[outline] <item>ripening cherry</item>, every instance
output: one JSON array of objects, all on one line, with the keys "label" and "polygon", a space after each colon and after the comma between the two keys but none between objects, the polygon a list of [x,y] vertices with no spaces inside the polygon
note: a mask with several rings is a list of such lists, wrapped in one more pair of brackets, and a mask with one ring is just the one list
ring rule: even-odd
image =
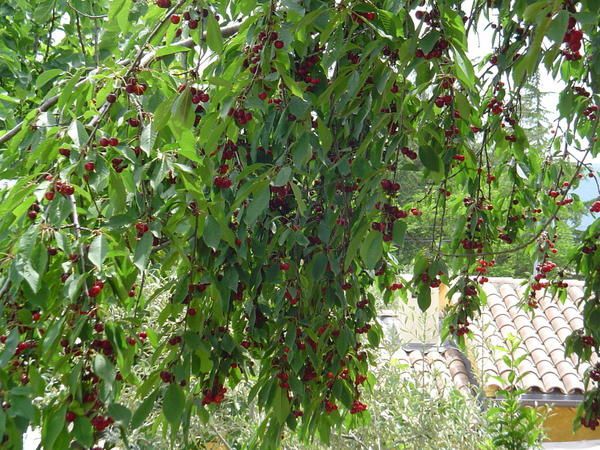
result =
[{"label": "ripening cherry", "polygon": [[70,150],[67,148],[59,148],[59,154],[63,156],[68,158],[70,155]]},{"label": "ripening cherry", "polygon": [[99,140],[99,145],[102,147],[108,147],[110,144],[110,140],[108,138],[104,137]]},{"label": "ripening cherry", "polygon": [[275,48],[280,49],[282,49],[284,46],[284,42],[280,40],[276,40],[274,43]]},{"label": "ripening cherry", "polygon": [[45,196],[46,200],[51,201],[53,200],[55,196],[55,192],[53,191],[47,191],[44,195],[44,198]]},{"label": "ripening cherry", "polygon": [[90,161],[89,161],[84,164],[84,169],[87,171],[91,172],[95,170],[95,163]]},{"label": "ripening cherry", "polygon": [[156,5],[161,8],[165,8],[166,9],[171,7],[171,1],[169,0],[156,0]]},{"label": "ripening cherry", "polygon": [[113,137],[109,139],[109,145],[114,147],[118,145],[119,144],[119,140],[116,138]]},{"label": "ripening cherry", "polygon": [[281,262],[279,266],[281,271],[285,271],[289,270],[290,266],[290,264],[286,262]]},{"label": "ripening cherry", "polygon": [[172,24],[179,24],[181,19],[182,18],[178,15],[175,14],[171,15],[170,20]]},{"label": "ripening cherry", "polygon": [[108,103],[112,103],[111,104],[116,102],[117,98],[116,94],[112,93],[111,93],[107,95],[106,100]]}]

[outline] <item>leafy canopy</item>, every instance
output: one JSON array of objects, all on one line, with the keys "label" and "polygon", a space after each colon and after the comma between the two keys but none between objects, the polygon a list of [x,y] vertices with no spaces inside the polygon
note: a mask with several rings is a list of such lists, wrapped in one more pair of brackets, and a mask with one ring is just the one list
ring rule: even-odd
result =
[{"label": "leafy canopy", "polygon": [[[540,289],[565,290],[564,275],[577,271],[586,277],[585,329],[570,338],[569,349],[588,359],[600,344],[600,253],[597,246],[600,221],[596,219],[582,235],[568,268],[553,266],[556,221],[579,200],[572,192],[580,177],[588,176],[585,158],[598,155],[599,4],[596,0],[354,1],[287,0],[257,1],[17,0],[0,4],[0,170],[4,185],[0,206],[0,329],[3,333],[0,357],[0,432],[6,448],[17,448],[28,425],[41,426],[43,448],[68,448],[72,441],[91,448],[109,426],[127,432],[149,424],[149,416],[186,442],[192,415],[206,420],[240,378],[255,377],[250,396],[266,414],[254,446],[276,447],[285,426],[307,439],[315,435],[327,441],[333,426],[368,421],[368,407],[360,399],[362,388],[375,382],[368,375],[369,351],[382,337],[370,288],[375,284],[389,301],[396,290],[413,292],[424,310],[431,304],[430,288],[446,282],[458,296],[446,324],[447,332],[462,340],[481,301],[477,288],[496,255],[527,251],[540,262],[529,282],[531,308]],[[542,68],[564,83],[551,145],[543,150],[530,145],[521,121],[521,89]],[[434,210],[434,226],[415,261],[412,280],[397,279],[395,254],[402,249],[409,223],[418,223],[423,208]],[[580,413],[584,426],[598,424],[598,375],[590,374],[589,390]],[[428,194],[418,202],[402,202],[405,180],[416,176]],[[489,40],[494,52],[476,63],[466,55],[478,38]],[[147,310],[160,303],[158,320],[149,322]],[[123,404],[124,394],[135,390],[137,405]],[[148,280],[161,280],[157,291],[147,290]],[[499,185],[510,186],[510,195],[497,195]],[[451,229],[451,242],[441,239]]]}]

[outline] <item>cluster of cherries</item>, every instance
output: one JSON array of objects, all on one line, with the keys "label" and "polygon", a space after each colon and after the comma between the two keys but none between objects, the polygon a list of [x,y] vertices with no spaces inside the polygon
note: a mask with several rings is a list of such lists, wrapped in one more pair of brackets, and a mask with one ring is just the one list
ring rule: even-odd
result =
[{"label": "cluster of cherries", "polygon": [[[187,11],[183,13],[183,17],[186,22],[189,29],[193,30],[198,28],[199,22],[196,18],[193,18],[191,12]],[[170,20],[172,24],[177,25],[181,22],[181,16],[176,14],[170,15]],[[207,9],[203,9],[200,11],[196,11],[195,17],[201,17],[205,18],[208,17],[209,12]],[[175,33],[176,37],[182,36],[183,28],[178,28]],[[220,17],[216,16],[214,17],[218,21]]]},{"label": "cluster of cherries", "polygon": [[225,399],[225,395],[228,390],[222,384],[218,384],[212,389],[204,389],[203,394],[202,404],[204,405],[215,404],[219,404]]},{"label": "cluster of cherries", "polygon": [[435,105],[439,107],[439,108],[443,108],[445,106],[450,106],[452,103],[453,99],[452,95],[441,95],[443,96],[438,96],[434,101]]},{"label": "cluster of cherries", "polygon": [[366,404],[359,401],[360,400],[355,400],[352,405],[350,412],[352,414],[357,414],[366,410],[367,409],[367,405]]},{"label": "cluster of cherries", "polygon": [[[55,187],[56,191],[65,196],[68,196],[73,195],[75,190],[73,186],[67,183],[66,183],[59,180],[55,182]],[[48,199],[48,195],[46,198]]]},{"label": "cluster of cherries", "polygon": [[95,280],[93,284],[89,289],[88,292],[88,296],[92,298],[97,297],[101,292],[104,286],[104,282],[101,280]]},{"label": "cluster of cherries", "polygon": [[563,38],[563,42],[566,43],[566,49],[563,49],[562,53],[567,61],[575,61],[581,59],[580,48],[581,50],[582,44],[583,34],[582,30],[576,29],[575,28],[577,22],[574,16],[569,17],[567,31]]},{"label": "cluster of cherries", "polygon": [[127,81],[125,88],[125,90],[128,94],[132,94],[140,96],[144,94],[148,87],[147,83],[139,83],[135,77],[130,77]]},{"label": "cluster of cherries", "polygon": [[127,164],[123,164],[124,162],[125,161],[121,158],[116,157],[111,160],[111,164],[116,173],[120,173],[126,168],[129,166]]},{"label": "cluster of cherries", "polygon": [[96,431],[101,432],[114,423],[114,419],[111,417],[107,417],[100,415],[96,415],[91,421],[92,425]]},{"label": "cluster of cherries", "polygon": [[314,49],[314,53],[301,61],[295,63],[295,73],[296,79],[308,83],[306,90],[310,92],[321,82],[321,79],[316,71],[321,59],[322,48],[317,45]]},{"label": "cluster of cherries", "polygon": [[503,112],[504,108],[503,106],[503,102],[494,97],[490,101],[487,106],[487,110],[488,109],[495,115],[499,115]]},{"label": "cluster of cherries", "polygon": [[582,111],[582,112],[585,117],[589,120],[591,121],[595,121],[597,117],[596,114],[600,108],[596,105],[591,105],[587,107]]},{"label": "cluster of cherries", "polygon": [[107,138],[108,137],[103,137],[99,139],[98,143],[100,146],[105,148],[111,146],[111,147],[115,147],[119,145],[119,141],[118,138],[113,137]]}]

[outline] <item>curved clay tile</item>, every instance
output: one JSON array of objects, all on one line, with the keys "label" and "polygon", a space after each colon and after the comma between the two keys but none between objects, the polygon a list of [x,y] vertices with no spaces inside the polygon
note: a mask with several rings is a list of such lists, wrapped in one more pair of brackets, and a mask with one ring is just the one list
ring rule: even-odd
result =
[{"label": "curved clay tile", "polygon": [[[521,345],[526,347],[530,356],[534,363],[537,374],[540,378],[543,384],[543,392],[547,393],[557,389],[563,391],[565,390],[558,373],[548,355],[544,345],[532,324],[530,319],[522,309],[516,309],[512,309],[513,320],[516,328],[522,341]],[[511,299],[515,302],[516,296],[505,297],[505,302]]]},{"label": "curved clay tile", "polygon": [[460,354],[457,349],[448,349],[444,354],[446,360],[446,364],[455,386],[456,386],[462,391],[469,391],[469,382],[468,371]]},{"label": "curved clay tile", "polygon": [[[526,356],[517,366],[519,375],[521,375],[521,384],[524,389],[531,389],[536,388],[543,392],[544,388],[544,385],[536,369],[534,362],[523,346],[519,346],[515,352],[515,357],[519,358],[524,355]],[[500,320],[503,326],[499,326],[499,331],[503,338],[507,339],[510,334],[519,337],[518,332],[509,316],[509,314],[503,301],[501,304],[504,306],[504,311],[499,314],[499,316],[495,317],[497,324]],[[501,300],[496,297],[488,298],[488,302],[500,302]],[[501,360],[503,355],[499,355],[499,359]]]},{"label": "curved clay tile", "polygon": [[579,286],[571,285],[571,282],[567,282],[569,283],[569,287],[567,289],[567,293],[569,298],[577,305],[579,305],[582,298],[584,298],[584,292],[581,286]]},{"label": "curved clay tile", "polygon": [[538,309],[534,311],[535,316],[532,323],[536,329],[544,345],[547,354],[552,361],[565,387],[563,391],[567,393],[572,389],[573,377],[579,381],[579,377],[573,361],[569,358],[565,358],[565,351],[564,344],[555,332],[553,327],[548,321],[546,315]]}]

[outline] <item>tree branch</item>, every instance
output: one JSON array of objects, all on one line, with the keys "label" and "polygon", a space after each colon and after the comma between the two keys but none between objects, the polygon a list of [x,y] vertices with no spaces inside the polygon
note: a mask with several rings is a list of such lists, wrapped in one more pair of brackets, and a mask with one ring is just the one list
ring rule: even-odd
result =
[{"label": "tree branch", "polygon": [[[24,119],[4,134],[0,136],[0,145],[1,145],[7,142],[19,133],[25,124]],[[43,102],[37,109],[36,116],[49,110],[58,102],[60,95],[54,95]],[[151,51],[142,58],[139,64],[140,67],[146,67],[154,61],[156,57],[156,51]],[[221,30],[223,37],[228,37],[236,34],[241,25],[237,24],[224,27]],[[193,48],[195,42],[191,39],[186,39],[181,41],[173,43],[173,45],[189,48]],[[75,90],[90,80],[91,76],[86,76],[79,81],[75,86]],[[132,61],[129,59],[119,61],[119,64],[125,66],[127,65]],[[206,39],[206,34],[203,34],[202,39]],[[161,48],[160,46],[157,50]]]}]

